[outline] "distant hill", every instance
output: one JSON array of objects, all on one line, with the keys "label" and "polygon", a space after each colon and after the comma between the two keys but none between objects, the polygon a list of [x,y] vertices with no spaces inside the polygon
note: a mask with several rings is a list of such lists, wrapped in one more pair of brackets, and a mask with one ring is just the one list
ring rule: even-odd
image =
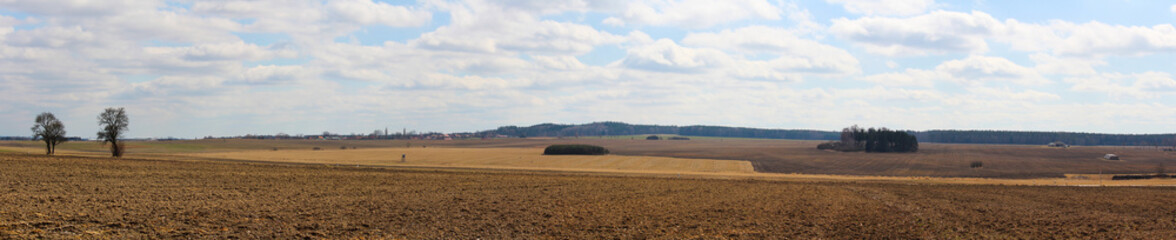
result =
[{"label": "distant hill", "polygon": [[[617,122],[596,122],[584,124],[559,124],[545,123],[527,127],[509,126],[479,132],[475,135],[503,135],[513,137],[575,137],[662,134],[673,134],[687,136],[782,139],[809,140],[838,140],[840,135],[840,131],[830,131],[791,129],[770,129],[697,125],[687,126],[657,125],[640,125]],[[1176,146],[1176,134],[1111,134],[1064,132],[1004,131],[974,130],[931,130],[929,131],[908,131],[916,136],[920,142],[991,144],[1010,144],[1043,145],[1056,141],[1074,145],[1150,146]]]},{"label": "distant hill", "polygon": [[493,130],[482,131],[476,134],[494,134],[515,137],[570,137],[631,135],[654,134],[673,134],[687,136],[729,137],[752,138],[819,140],[830,140],[835,139],[839,136],[839,132],[808,130],[792,130],[743,128],[712,126],[675,126],[653,125],[638,125],[616,122],[597,122],[586,124],[572,125],[544,123],[528,127],[506,126]]}]

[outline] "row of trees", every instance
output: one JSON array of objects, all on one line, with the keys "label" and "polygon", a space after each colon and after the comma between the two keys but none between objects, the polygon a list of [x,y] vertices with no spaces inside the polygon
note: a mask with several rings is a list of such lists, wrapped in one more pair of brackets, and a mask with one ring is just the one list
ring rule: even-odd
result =
[{"label": "row of trees", "polygon": [[903,131],[892,130],[885,128],[873,128],[865,129],[856,125],[842,129],[839,142],[829,142],[818,145],[818,149],[828,149],[842,151],[890,152],[914,152],[918,151],[918,140],[916,136]]},{"label": "row of trees", "polygon": [[[104,145],[109,143],[111,147],[112,156],[119,157],[123,156],[124,147],[121,145],[120,140],[128,130],[129,120],[124,108],[106,108],[105,111],[98,116],[98,122],[102,130],[97,133],[98,139],[102,140]],[[68,141],[64,124],[51,113],[45,112],[37,116],[35,120],[35,125],[31,128],[34,140],[40,140],[45,142],[47,154],[54,154],[57,145]]]}]

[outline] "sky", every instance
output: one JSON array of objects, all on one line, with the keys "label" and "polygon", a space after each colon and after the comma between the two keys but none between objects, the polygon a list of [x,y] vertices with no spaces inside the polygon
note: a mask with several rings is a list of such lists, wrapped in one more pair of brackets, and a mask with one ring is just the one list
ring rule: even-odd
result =
[{"label": "sky", "polygon": [[836,130],[853,124],[911,130],[970,129],[1138,133],[1176,133],[1176,5],[1165,1],[1103,1],[767,0],[601,0],[405,1],[339,0],[316,1],[0,0],[0,136],[28,136],[37,113],[51,112],[64,122],[69,135],[93,138],[98,130],[97,117],[106,107],[124,107],[130,118],[130,137],[191,137],[266,134],[370,133],[381,129],[451,132],[478,131],[509,125],[619,121],[638,124],[735,126],[764,128]]}]

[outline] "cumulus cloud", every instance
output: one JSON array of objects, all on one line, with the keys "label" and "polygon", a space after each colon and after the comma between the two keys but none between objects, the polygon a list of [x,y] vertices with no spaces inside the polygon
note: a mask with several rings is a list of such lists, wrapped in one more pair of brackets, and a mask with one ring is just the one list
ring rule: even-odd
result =
[{"label": "cumulus cloud", "polygon": [[1008,33],[1003,36],[999,36],[998,40],[1011,43],[1014,48],[1025,50],[1047,50],[1060,56],[1098,57],[1111,55],[1120,56],[1140,56],[1161,53],[1169,53],[1176,52],[1176,27],[1170,24],[1162,24],[1149,27],[1141,26],[1133,26],[1113,25],[1095,21],[1079,24],[1062,21],[1053,21],[1047,25],[1027,24],[1010,19],[1006,24],[1009,28]]},{"label": "cumulus cloud", "polygon": [[1105,73],[1092,76],[1077,77],[1065,78],[1065,82],[1072,84],[1071,90],[1085,92],[1091,92],[1104,93],[1111,97],[1120,98],[1128,97],[1140,99],[1156,98],[1165,95],[1170,95],[1176,93],[1176,80],[1173,79],[1170,73],[1162,72],[1145,72],[1143,73],[1126,74],[1118,73]]},{"label": "cumulus cloud", "polygon": [[946,61],[936,66],[933,70],[913,69],[907,69],[903,72],[882,73],[862,77],[862,80],[885,86],[908,86],[929,87],[934,86],[935,82],[944,81],[967,84],[973,87],[1003,83],[1010,83],[1018,85],[1039,85],[1051,82],[1039,73],[1035,69],[1019,65],[1005,58],[973,55],[966,58]]},{"label": "cumulus cloud", "polygon": [[988,41],[1008,43],[1014,50],[1039,52],[1046,51],[1058,56],[1097,57],[1108,56],[1137,56],[1176,52],[1176,27],[1170,24],[1162,24],[1149,27],[1113,25],[1095,21],[1081,24],[1058,20],[1052,20],[1045,24],[1025,23],[1012,19],[1000,21],[985,13],[977,11],[967,13],[944,11],[935,11],[930,13],[903,18],[895,17],[864,17],[850,20],[846,18],[834,19],[830,31],[835,35],[851,41],[872,53],[893,56],[904,56],[955,53],[984,53],[988,51]]},{"label": "cumulus cloud", "polygon": [[967,90],[974,95],[969,97],[980,99],[1014,100],[1019,101],[1046,101],[1061,100],[1061,97],[1057,94],[1033,90],[1026,90],[1018,91],[1007,88],[972,87]]},{"label": "cumulus cloud", "polygon": [[600,31],[586,25],[539,19],[536,15],[495,5],[478,4],[451,6],[452,25],[443,26],[432,32],[424,34],[410,44],[414,46],[432,49],[492,53],[510,53],[519,52],[546,55],[578,55],[587,53],[597,45],[622,42],[624,37]]},{"label": "cumulus cloud", "polygon": [[[937,11],[933,1],[910,0],[884,4],[849,0],[827,0],[863,17],[847,16],[822,27],[801,1],[597,0],[573,1],[512,0],[508,1],[460,0],[398,4],[373,0],[227,0],[170,2],[153,0],[77,1],[68,0],[0,1],[0,8],[22,15],[0,16],[0,97],[0,126],[23,126],[24,117],[51,110],[69,122],[90,122],[96,109],[108,106],[128,106],[140,124],[135,132],[144,136],[193,136],[312,131],[366,132],[391,122],[426,131],[473,131],[509,124],[613,120],[665,124],[711,124],[765,127],[833,129],[855,122],[902,128],[1000,128],[1010,126],[1056,130],[1103,130],[1122,121],[1100,115],[1062,129],[1046,119],[1059,119],[1092,111],[1138,116],[1127,131],[1152,131],[1176,115],[1176,108],[1163,104],[1176,96],[1176,81],[1157,65],[1137,66],[1143,73],[1107,73],[1122,68],[1122,57],[1171,54],[1171,25],[1136,26],[1097,22],[1075,23],[1057,20],[1026,23],[1012,19],[998,20],[985,13]],[[858,54],[863,51],[841,49],[845,42],[868,52],[890,56],[945,55],[919,58],[895,59]],[[0,135],[18,134],[27,128],[0,128]],[[376,32],[372,25],[390,26],[393,33]],[[1104,94],[1114,98],[1109,104],[1094,96]],[[447,22],[431,22],[437,15],[449,17]],[[338,126],[343,115],[350,124]]]},{"label": "cumulus cloud", "polygon": [[927,87],[932,87],[935,81],[950,79],[951,75],[940,72],[916,69],[907,69],[903,72],[893,73],[882,73],[863,77],[863,80],[886,86],[904,86]]},{"label": "cumulus cloud", "polygon": [[153,0],[122,0],[100,1],[55,0],[31,1],[0,1],[0,7],[7,9],[41,15],[56,16],[97,17],[106,16],[133,11],[158,8],[163,6],[164,2]]},{"label": "cumulus cloud", "polygon": [[876,87],[865,89],[854,89],[838,90],[834,93],[839,96],[854,96],[855,99],[894,101],[911,101],[932,102],[939,101],[945,97],[942,94],[936,91],[924,89],[911,89],[888,87],[876,86]]},{"label": "cumulus cloud", "polygon": [[707,69],[721,67],[729,64],[733,60],[721,51],[710,49],[700,49],[683,47],[668,39],[660,39],[651,44],[629,48],[628,53],[622,64],[628,67],[654,71],[697,73]]},{"label": "cumulus cloud", "polygon": [[700,47],[710,47],[747,55],[766,55],[775,59],[771,60],[772,68],[780,71],[791,72],[848,74],[860,72],[858,60],[845,50],[812,40],[799,38],[786,29],[761,26],[751,26],[730,30],[725,30],[714,33],[693,33],[686,36],[681,42],[687,46]]},{"label": "cumulus cloud", "polygon": [[873,53],[887,55],[916,55],[937,54],[951,52],[982,53],[989,49],[985,38],[998,33],[1002,27],[1001,23],[986,13],[975,11],[968,13],[937,11],[931,13],[908,18],[866,17],[852,20],[844,18],[834,19],[830,31],[834,34],[854,42]]},{"label": "cumulus cloud", "polygon": [[934,0],[900,0],[882,1],[860,0],[826,0],[826,2],[836,4],[841,4],[848,12],[857,14],[872,15],[891,15],[906,16],[924,13],[934,5]]},{"label": "cumulus cloud", "polygon": [[383,2],[377,3],[370,0],[332,0],[326,4],[326,8],[332,13],[334,18],[346,20],[365,25],[376,24],[397,27],[419,26],[428,22],[432,16],[431,12],[423,11],[403,6],[391,5]]},{"label": "cumulus cloud", "polygon": [[73,48],[95,41],[95,36],[93,32],[87,31],[78,26],[70,27],[51,26],[27,30],[23,30],[16,34],[12,34],[3,40],[11,46],[26,47],[57,48]]},{"label": "cumulus cloud", "polygon": [[604,24],[615,25],[623,25],[630,24],[663,26],[668,25],[686,28],[706,28],[725,23],[742,20],[755,19],[777,20],[781,19],[782,9],[765,0],[742,0],[720,1],[692,0],[679,0],[675,1],[637,1],[631,2],[619,9],[614,10],[618,16],[610,17],[604,20]]},{"label": "cumulus cloud", "polygon": [[1037,64],[1033,68],[1040,73],[1045,74],[1068,75],[1089,75],[1097,73],[1095,66],[1104,66],[1108,64],[1104,60],[1085,58],[1066,58],[1058,57],[1043,53],[1036,53],[1029,56],[1031,60]]},{"label": "cumulus cloud", "polygon": [[299,80],[315,78],[317,74],[315,70],[303,66],[295,65],[291,66],[269,65],[263,65],[259,66],[253,67],[244,70],[237,79],[241,82],[247,84],[271,85],[286,84]]},{"label": "cumulus cloud", "polygon": [[1017,64],[1004,58],[984,56],[971,56],[964,59],[946,61],[936,67],[936,71],[947,73],[959,80],[968,82],[983,81],[1006,81],[1024,85],[1033,84],[1042,84],[1050,82],[1032,69]]}]

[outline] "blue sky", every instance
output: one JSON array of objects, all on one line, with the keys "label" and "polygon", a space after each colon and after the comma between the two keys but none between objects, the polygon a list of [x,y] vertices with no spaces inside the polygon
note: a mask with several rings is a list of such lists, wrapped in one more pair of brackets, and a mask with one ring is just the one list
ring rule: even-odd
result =
[{"label": "blue sky", "polygon": [[0,135],[27,135],[37,113],[52,112],[64,121],[71,136],[93,137],[98,128],[95,118],[106,107],[126,107],[131,119],[131,137],[189,137],[261,134],[369,133],[383,128],[448,132],[485,130],[505,125],[615,121],[646,124],[690,125],[699,124],[770,128],[834,130],[853,124],[904,129],[980,129],[1133,133],[1176,133],[1176,81],[1172,75],[1176,65],[1176,5],[1159,1],[949,1],[918,0],[882,1],[845,0],[625,1],[608,0],[410,1],[337,0],[321,1],[177,1],[131,0],[105,1],[48,0],[44,1],[0,1],[0,102]]}]

